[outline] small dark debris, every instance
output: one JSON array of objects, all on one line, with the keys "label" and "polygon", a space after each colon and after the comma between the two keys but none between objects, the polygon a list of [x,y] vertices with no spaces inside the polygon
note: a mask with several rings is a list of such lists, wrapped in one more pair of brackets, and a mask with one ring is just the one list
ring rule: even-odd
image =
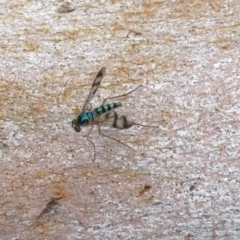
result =
[{"label": "small dark debris", "polygon": [[193,185],[190,186],[190,191],[193,191],[195,188],[195,186]]},{"label": "small dark debris", "polygon": [[139,196],[141,196],[147,191],[150,189],[151,189],[151,185],[145,184],[143,189],[139,192]]},{"label": "small dark debris", "polygon": [[71,4],[63,4],[62,6],[61,4],[57,10],[58,13],[63,14],[72,12],[76,10],[76,8],[73,8],[69,5]]},{"label": "small dark debris", "polygon": [[127,38],[131,35],[140,36],[143,34],[141,32],[133,31],[135,30],[130,30],[127,35],[126,38]]},{"label": "small dark debris", "polygon": [[58,209],[61,205],[61,204],[56,201],[62,198],[52,198],[48,203],[46,207],[43,210],[38,217],[39,218],[40,218],[45,215],[51,216],[56,214]]}]

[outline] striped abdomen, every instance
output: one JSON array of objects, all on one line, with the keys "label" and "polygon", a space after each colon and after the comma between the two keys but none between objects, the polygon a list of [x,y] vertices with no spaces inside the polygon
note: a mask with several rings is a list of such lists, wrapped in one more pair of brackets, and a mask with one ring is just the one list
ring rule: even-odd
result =
[{"label": "striped abdomen", "polygon": [[93,112],[97,115],[95,116],[98,116],[110,111],[118,107],[122,106],[122,103],[120,102],[116,102],[118,103],[114,103],[106,104],[102,106],[95,108]]},{"label": "striped abdomen", "polygon": [[114,109],[123,105],[122,104],[121,102],[116,102],[118,103],[114,103],[106,104],[102,106],[96,108],[92,111],[86,112],[81,113],[77,118],[77,125],[82,126],[90,124],[92,122],[94,122],[94,119],[101,115]]}]

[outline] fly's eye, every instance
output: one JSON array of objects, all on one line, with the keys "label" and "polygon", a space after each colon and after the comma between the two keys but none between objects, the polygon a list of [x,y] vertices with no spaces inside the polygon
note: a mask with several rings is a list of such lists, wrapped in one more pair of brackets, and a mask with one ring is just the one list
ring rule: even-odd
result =
[{"label": "fly's eye", "polygon": [[75,128],[77,121],[78,120],[74,119],[72,120],[72,124],[71,124],[73,128]]},{"label": "fly's eye", "polygon": [[75,119],[73,119],[72,122],[72,126],[76,132],[80,132],[81,130],[80,126],[77,124],[77,120]]},{"label": "fly's eye", "polygon": [[81,130],[80,126],[76,125],[75,125],[74,129],[76,132],[80,132]]}]

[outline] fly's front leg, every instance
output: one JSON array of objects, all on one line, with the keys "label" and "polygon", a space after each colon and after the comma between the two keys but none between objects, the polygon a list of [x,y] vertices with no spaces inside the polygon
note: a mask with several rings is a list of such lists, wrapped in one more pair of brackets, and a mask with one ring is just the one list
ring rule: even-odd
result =
[{"label": "fly's front leg", "polygon": [[86,111],[92,111],[92,104],[90,102],[89,104],[86,108]]},{"label": "fly's front leg", "polygon": [[94,128],[94,125],[91,125],[91,127],[89,131],[87,136],[87,140],[93,145],[94,151],[94,162],[96,158],[95,144],[91,141],[89,137],[91,133],[93,128]]}]

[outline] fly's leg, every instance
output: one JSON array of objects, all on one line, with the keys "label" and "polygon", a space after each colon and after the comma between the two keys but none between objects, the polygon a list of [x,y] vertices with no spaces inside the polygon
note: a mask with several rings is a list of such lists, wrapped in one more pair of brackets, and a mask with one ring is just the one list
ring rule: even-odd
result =
[{"label": "fly's leg", "polygon": [[104,137],[106,137],[115,141],[119,143],[120,144],[121,144],[126,147],[133,151],[134,153],[135,151],[135,150],[126,144],[114,138],[104,134],[102,134],[100,124],[98,124],[98,130],[100,135]]},{"label": "fly's leg", "polygon": [[94,162],[96,158],[96,151],[95,144],[91,141],[89,137],[91,133],[93,128],[94,128],[94,125],[91,125],[91,127],[89,131],[87,136],[87,140],[93,145],[94,153]]},{"label": "fly's leg", "polygon": [[142,86],[142,84],[140,85],[134,89],[129,92],[128,92],[124,94],[112,97],[107,97],[109,98],[104,99],[102,105],[104,105],[107,100],[112,99],[124,97],[132,93],[138,89],[138,88]]},{"label": "fly's leg", "polygon": [[92,104],[90,102],[89,104],[86,108],[86,111],[92,111]]}]

